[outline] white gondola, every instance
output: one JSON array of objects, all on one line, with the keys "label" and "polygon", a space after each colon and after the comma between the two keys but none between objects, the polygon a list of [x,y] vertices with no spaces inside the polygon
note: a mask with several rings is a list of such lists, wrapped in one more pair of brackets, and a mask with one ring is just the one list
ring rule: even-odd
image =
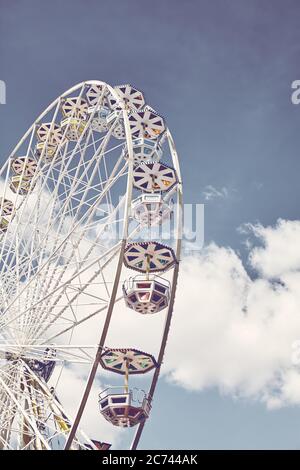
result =
[{"label": "white gondola", "polygon": [[[143,138],[133,139],[132,146],[134,165],[137,165],[142,162],[151,161],[159,161],[162,155],[162,149],[159,143],[155,140],[145,139]],[[128,159],[128,155],[127,146],[125,146],[123,150],[124,159]]]},{"label": "white gondola", "polygon": [[110,387],[102,391],[99,395],[99,405],[102,416],[113,425],[121,427],[132,427],[145,421],[149,416],[151,408],[151,400],[144,391],[135,389],[124,390],[124,387]]},{"label": "white gondola", "polygon": [[86,127],[86,122],[78,118],[75,117],[71,118],[71,117],[65,119],[61,121],[61,127],[63,130],[65,134],[66,139],[70,141],[74,141],[74,142],[78,141],[84,132]]},{"label": "white gondola", "polygon": [[143,162],[134,168],[133,175],[133,183],[136,188],[144,192],[157,192],[168,191],[176,185],[178,181],[176,172],[173,168],[168,165],[161,162]]},{"label": "white gondola", "polygon": [[43,123],[38,127],[37,132],[38,143],[37,143],[35,151],[37,157],[39,158],[43,155],[43,159],[47,162],[52,160],[57,152],[58,146],[62,144],[64,138],[63,133],[63,129],[58,124],[50,123]]},{"label": "white gondola", "polygon": [[55,145],[59,145],[62,142],[63,138],[63,134],[61,128],[58,124],[54,123],[42,123],[37,129],[36,134],[37,132],[37,137],[40,142],[45,142],[47,141]]},{"label": "white gondola", "polygon": [[84,132],[87,124],[86,121],[88,114],[88,105],[86,100],[82,98],[78,97],[73,97],[65,99],[62,103],[62,112],[65,118],[61,122],[61,127],[65,136],[67,140],[72,141],[78,141]]},{"label": "white gondola", "polygon": [[9,200],[4,198],[0,198],[0,234],[2,234],[6,232],[8,228],[9,224],[9,219],[6,218],[12,215],[14,211],[14,204]]},{"label": "white gondola", "polygon": [[57,145],[46,142],[38,142],[36,146],[35,153],[38,158],[40,158],[43,154],[43,159],[47,162],[51,161],[54,157],[57,151],[58,147]]},{"label": "white gondola", "polygon": [[33,188],[32,187],[31,182],[31,178],[26,177],[21,175],[15,175],[17,176],[12,176],[10,182],[10,189],[15,193],[17,193],[23,196],[27,195]]},{"label": "white gondola", "polygon": [[129,388],[129,376],[144,374],[159,366],[154,357],[150,354],[131,348],[125,348],[117,349],[105,348],[99,361],[103,368],[117,374],[124,375],[124,387],[110,387],[102,391],[99,395],[99,401],[100,411],[106,420],[114,425],[122,427],[131,427],[143,422],[148,418],[151,407],[151,398],[142,390],[135,388]]},{"label": "white gondola", "polygon": [[173,204],[172,200],[166,201],[161,194],[143,194],[134,200],[131,205],[132,217],[136,219],[140,224],[141,226],[145,227],[156,226],[162,224],[166,220],[170,219],[170,217],[173,211]]},{"label": "white gondola", "polygon": [[37,169],[37,162],[33,158],[24,156],[21,156],[14,159],[11,164],[11,167],[15,174],[19,175],[23,175],[28,178],[33,177]]},{"label": "white gondola", "polygon": [[170,282],[158,276],[147,276],[139,275],[125,281],[123,285],[123,294],[126,305],[135,311],[142,314],[153,314],[162,310],[168,306],[170,297]]},{"label": "white gondola", "polygon": [[88,109],[88,114],[90,115],[94,112],[93,117],[91,121],[91,127],[94,131],[102,133],[107,131],[109,127],[109,125],[107,121],[108,116],[111,114],[111,110],[106,106],[98,106],[96,110],[94,106],[90,106]]},{"label": "white gondola", "polygon": [[9,222],[8,220],[2,217],[0,217],[0,234],[4,233],[6,232],[8,228]]},{"label": "white gondola", "polygon": [[177,260],[173,249],[159,242],[153,241],[146,241],[144,242],[136,242],[127,244],[124,253],[123,261],[126,267],[127,267],[142,273],[153,273],[166,271],[176,264]]},{"label": "white gondola", "polygon": [[109,104],[112,109],[125,109],[129,111],[137,111],[143,108],[145,104],[145,100],[142,92],[129,84],[119,85],[114,88],[119,97],[119,101],[111,95],[108,96],[108,100]]},{"label": "white gondola", "polygon": [[61,107],[64,117],[76,117],[80,119],[85,120],[87,116],[88,112],[88,105],[86,100],[80,97],[71,97],[66,99],[62,100],[62,104]]},{"label": "white gondola", "polygon": [[116,139],[120,140],[125,139],[126,135],[123,119],[122,111],[118,110],[116,110],[112,112],[107,116],[107,123],[109,128],[113,126],[112,134]]},{"label": "white gondola", "polygon": [[86,93],[86,97],[89,105],[92,107],[98,106],[106,101],[106,96],[108,92],[107,87],[106,85],[98,84],[93,84],[95,85],[91,85]]},{"label": "white gondola", "polygon": [[149,106],[145,106],[143,110],[130,114],[128,120],[129,118],[130,129],[133,137],[138,138],[157,139],[165,130],[165,126],[163,118],[159,115],[151,108]]},{"label": "white gondola", "polygon": [[14,209],[14,205],[10,200],[6,199],[0,198],[0,216],[9,216],[13,214]]}]

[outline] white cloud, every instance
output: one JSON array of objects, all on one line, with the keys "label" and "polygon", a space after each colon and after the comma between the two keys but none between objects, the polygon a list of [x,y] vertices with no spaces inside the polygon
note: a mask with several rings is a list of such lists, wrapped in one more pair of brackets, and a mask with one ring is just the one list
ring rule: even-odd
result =
[{"label": "white cloud", "polygon": [[213,186],[211,185],[207,185],[204,189],[202,193],[206,201],[210,201],[219,198],[224,199],[229,197],[229,192],[228,188],[224,187],[220,188],[222,189],[217,189]]},{"label": "white cloud", "polygon": [[265,227],[260,224],[250,227],[256,237],[257,237],[263,242],[263,246],[253,249],[250,255],[251,264],[259,271],[261,275],[267,278],[274,278],[281,277],[284,273],[292,272],[300,269],[300,247],[299,243],[300,237],[300,221],[287,221],[279,219],[275,228],[271,227]]},{"label": "white cloud", "polygon": [[[208,387],[218,387],[221,392],[263,401],[269,407],[300,403],[300,376],[292,361],[292,346],[300,337],[300,258],[299,253],[300,231],[300,223],[280,220],[275,227],[250,227],[263,246],[253,248],[249,255],[249,261],[252,267],[258,270],[260,277],[252,280],[247,273],[239,257],[233,250],[212,244],[204,249],[198,258],[185,258],[182,263],[174,318],[164,368],[164,372],[170,381],[187,389],[202,390]],[[275,283],[268,278],[277,277],[281,282]]]}]

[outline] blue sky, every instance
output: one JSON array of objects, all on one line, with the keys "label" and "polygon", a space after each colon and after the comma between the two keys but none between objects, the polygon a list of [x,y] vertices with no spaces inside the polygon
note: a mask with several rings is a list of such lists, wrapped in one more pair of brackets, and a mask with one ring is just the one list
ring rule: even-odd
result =
[{"label": "blue sky", "polygon": [[[259,222],[264,225],[273,225],[279,217],[295,221],[299,216],[299,130],[300,108],[291,103],[291,82],[300,78],[299,58],[300,40],[299,20],[300,6],[298,0],[184,0],[153,0],[73,1],[0,0],[0,78],[7,84],[7,104],[0,107],[0,157],[2,162],[41,110],[58,95],[77,82],[97,78],[113,85],[130,82],[143,90],[152,106],[164,115],[175,138],[180,157],[184,183],[185,202],[205,202],[203,193],[210,184],[219,191],[226,187],[226,196],[207,201],[205,209],[205,239],[240,251],[245,261],[244,238],[236,230],[241,224]],[[300,411],[296,406],[268,412],[263,404],[221,396],[214,388],[200,392],[187,392],[161,380],[157,393],[151,421],[147,424],[141,444],[142,448],[300,448]]]}]

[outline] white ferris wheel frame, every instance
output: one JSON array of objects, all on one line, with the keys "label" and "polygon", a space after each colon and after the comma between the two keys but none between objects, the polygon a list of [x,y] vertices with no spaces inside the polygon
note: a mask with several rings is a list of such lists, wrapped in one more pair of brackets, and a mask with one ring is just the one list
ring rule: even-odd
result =
[{"label": "white ferris wheel frame", "polygon": [[[129,230],[129,225],[133,188],[133,174],[134,162],[132,137],[127,109],[123,108],[121,112],[125,128],[125,139],[128,155],[126,167],[127,175],[126,192],[124,196],[124,219],[122,236],[118,243],[104,253],[103,258],[109,256],[107,263],[114,257],[118,255],[113,284],[108,303],[91,314],[89,318],[101,312],[106,310],[104,326],[100,332],[98,344],[94,346],[79,346],[76,355],[73,350],[77,348],[73,345],[61,347],[66,361],[69,353],[70,360],[80,362],[93,362],[81,401],[74,419],[69,418],[70,428],[65,445],[65,450],[71,449],[78,432],[82,434],[92,447],[96,448],[91,440],[78,428],[99,366],[99,360],[104,348],[115,304],[120,300],[117,296],[123,264],[124,252],[130,235]],[[115,88],[104,82],[96,80],[90,81],[82,82],[71,88],[54,100],[35,121],[22,138],[12,152],[7,161],[0,171],[0,179],[6,170],[5,189],[8,184],[8,177],[7,166],[10,160],[17,155],[24,142],[30,137],[26,158],[28,158],[34,133],[37,126],[51,110],[55,109],[52,121],[53,126],[63,99],[67,96],[79,90],[81,96],[85,87],[96,85],[106,88],[115,99],[120,100]],[[182,185],[179,160],[173,139],[169,129],[166,129],[166,135],[173,163],[178,179],[176,187],[177,203],[176,207],[175,250],[176,260],[180,260],[182,233],[183,206]],[[155,391],[161,368],[172,318],[179,268],[178,261],[173,268],[171,284],[171,292],[157,362],[158,366],[155,370],[152,379],[148,396],[152,399]],[[131,448],[136,450],[145,425],[145,421],[138,425]],[[27,416],[27,421],[37,434],[40,441],[46,449],[50,449],[50,445],[44,440],[42,435],[36,427],[35,423],[30,421],[30,417]],[[74,279],[83,272],[98,264],[99,268],[98,275],[101,270],[100,260],[92,261],[79,272],[74,273]],[[118,166],[115,172],[107,178],[105,187],[110,188],[118,177]],[[46,395],[47,388],[34,372],[25,364],[28,374],[33,375]],[[0,376],[0,385],[11,395],[9,387]],[[62,291],[63,284],[59,284],[49,293],[49,297],[55,292]],[[70,304],[81,294],[80,290],[70,300]],[[60,403],[56,401],[55,406],[63,410]],[[81,142],[82,136],[76,144],[75,149]],[[59,247],[67,241],[63,239]],[[93,118],[92,112],[88,122]],[[23,415],[27,411],[20,410]],[[28,313],[26,309],[21,314]],[[12,351],[15,345],[11,344]],[[84,318],[79,323],[88,319]],[[55,339],[55,335],[49,339]],[[110,129],[108,135],[112,134]],[[19,406],[16,402],[14,406]]]}]

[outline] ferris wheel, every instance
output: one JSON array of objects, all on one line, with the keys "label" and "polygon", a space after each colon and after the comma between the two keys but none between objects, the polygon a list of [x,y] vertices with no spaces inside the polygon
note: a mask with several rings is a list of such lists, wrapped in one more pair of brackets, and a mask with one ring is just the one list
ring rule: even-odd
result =
[{"label": "ferris wheel", "polygon": [[[0,449],[39,450],[64,449],[106,449],[110,447],[104,436],[88,436],[80,425],[87,401],[101,371],[112,378],[113,385],[99,391],[98,403],[93,403],[99,415],[113,426],[135,428],[131,449],[137,448],[145,424],[150,415],[153,398],[163,359],[172,316],[179,268],[182,224],[182,187],[178,157],[172,137],[163,118],[145,102],[143,93],[129,84],[113,87],[101,81],[88,81],[75,86],[56,99],[38,118],[13,150],[0,172],[0,445]],[[143,316],[143,320],[158,315],[164,318],[163,331],[156,331],[161,337],[158,350],[145,352],[125,342],[114,347],[106,343],[116,305],[121,303],[126,307],[123,315]],[[75,414],[70,415],[60,395],[64,367],[80,367],[84,365],[89,371]],[[97,332],[97,344],[86,344],[83,326]],[[146,391],[139,389],[134,382],[138,374],[147,374],[148,387]],[[167,242],[161,239],[167,229]]]}]

